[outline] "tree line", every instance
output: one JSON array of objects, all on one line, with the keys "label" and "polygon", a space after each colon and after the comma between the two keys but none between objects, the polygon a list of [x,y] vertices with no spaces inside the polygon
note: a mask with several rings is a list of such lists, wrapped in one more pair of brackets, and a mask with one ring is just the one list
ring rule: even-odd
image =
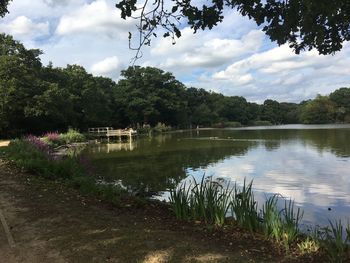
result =
[{"label": "tree line", "polygon": [[323,123],[350,122],[350,88],[341,88],[326,96],[318,95],[315,99],[296,103],[279,102],[274,100],[268,99],[262,104],[253,103],[240,96],[226,96],[222,94],[191,87],[187,87],[179,81],[170,73],[157,68],[134,66],[121,71],[121,78],[117,83],[108,78],[92,76],[80,65],[68,65],[64,68],[53,67],[52,63],[44,67],[40,60],[41,51],[37,49],[26,49],[23,44],[8,35],[0,34],[0,137],[10,137],[30,133],[38,134],[48,131],[62,131],[70,127],[85,130],[89,127],[110,126],[123,128],[128,127],[137,127],[146,124],[154,126],[159,122],[177,128],[188,128],[200,126],[215,127],[226,127],[234,125],[279,124],[304,123]]}]

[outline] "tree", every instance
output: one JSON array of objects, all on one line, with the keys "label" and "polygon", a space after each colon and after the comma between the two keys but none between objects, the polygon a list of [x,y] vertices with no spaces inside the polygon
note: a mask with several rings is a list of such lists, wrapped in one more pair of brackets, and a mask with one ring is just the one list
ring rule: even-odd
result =
[{"label": "tree", "polygon": [[337,120],[343,122],[350,122],[350,88],[346,88],[344,87],[332,92],[329,96],[330,100],[334,102],[336,105],[336,112]]},{"label": "tree", "polygon": [[304,105],[302,110],[301,117],[303,123],[312,124],[319,124],[332,123],[334,122],[335,114],[335,103],[330,100],[328,96],[324,96],[318,95],[315,99],[308,102]]},{"label": "tree", "polygon": [[122,71],[121,76],[125,78],[119,81],[115,93],[115,102],[122,107],[123,113],[128,124],[149,124],[154,125],[160,122],[172,125],[177,125],[183,117],[187,110],[187,106],[185,98],[185,86],[175,79],[175,78],[171,73],[163,71],[159,69],[150,67],[143,68],[138,66],[134,66]]},{"label": "tree", "polygon": [[26,49],[22,44],[15,40],[10,36],[4,34],[0,34],[0,133],[5,136],[12,135],[16,135],[34,127],[35,125],[30,118],[28,113],[34,104],[34,96],[42,91],[45,87],[43,83],[39,78],[41,66],[40,57],[41,51],[36,49]]},{"label": "tree", "polygon": [[[180,21],[186,21],[195,32],[200,29],[211,29],[224,19],[223,11],[228,8],[239,10],[240,14],[254,20],[270,38],[279,45],[287,43],[297,54],[303,50],[317,49],[320,54],[332,54],[337,51],[341,50],[344,41],[350,40],[350,2],[346,0],[339,0],[333,1],[323,0],[211,0],[200,6],[197,1],[185,0],[176,0],[172,2],[167,2],[163,0],[156,0],[152,1],[146,0],[122,0],[115,6],[120,9],[122,18],[132,17],[138,19],[139,41],[136,47],[137,52],[136,59],[139,54],[140,48],[144,45],[149,45],[152,37],[157,37],[157,31],[158,27],[165,29],[164,37],[171,37],[175,44],[175,38],[181,37],[180,26]],[[129,41],[132,35],[129,34]]]},{"label": "tree", "polygon": [[8,12],[8,11],[7,7],[9,3],[12,0],[0,0],[0,17],[4,17]]},{"label": "tree", "polygon": [[261,119],[267,121],[269,121],[274,124],[281,124],[282,122],[281,110],[280,103],[277,101],[269,99],[268,99],[266,100],[265,100],[263,105],[262,108],[262,114]]}]

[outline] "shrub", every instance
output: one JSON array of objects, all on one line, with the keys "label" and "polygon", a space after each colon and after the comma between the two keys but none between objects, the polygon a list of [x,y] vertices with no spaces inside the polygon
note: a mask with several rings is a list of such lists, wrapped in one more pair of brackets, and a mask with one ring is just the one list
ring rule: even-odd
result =
[{"label": "shrub", "polygon": [[320,247],[319,241],[311,238],[312,237],[307,237],[306,239],[297,244],[297,246],[299,251],[302,255],[306,254],[310,254],[315,253],[319,251]]},{"label": "shrub", "polygon": [[151,126],[147,124],[143,125],[142,127],[138,127],[137,129],[137,133],[140,134],[149,134],[151,131]]},{"label": "shrub", "polygon": [[62,141],[60,137],[60,134],[56,132],[47,132],[42,136],[42,140],[48,144],[54,147],[56,147],[62,144]]},{"label": "shrub", "polygon": [[67,144],[74,143],[82,142],[86,140],[84,135],[80,133],[76,130],[72,129],[69,129],[67,132],[67,133],[60,134],[59,138],[65,143]]},{"label": "shrub", "polygon": [[159,122],[158,122],[156,126],[152,129],[153,132],[158,133],[166,132],[171,130],[171,126],[167,126],[166,124]]},{"label": "shrub", "polygon": [[34,136],[29,136],[22,140],[16,140],[12,141],[7,149],[7,155],[9,159],[13,161],[18,166],[30,172],[37,174],[46,178],[55,179],[61,178],[64,179],[70,178],[81,175],[83,172],[83,168],[72,158],[57,159],[52,153],[51,147],[38,138]]}]

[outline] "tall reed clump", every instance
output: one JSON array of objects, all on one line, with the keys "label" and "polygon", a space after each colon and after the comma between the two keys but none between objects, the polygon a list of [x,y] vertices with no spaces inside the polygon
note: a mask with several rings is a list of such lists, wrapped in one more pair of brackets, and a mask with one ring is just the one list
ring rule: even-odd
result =
[{"label": "tall reed clump", "polygon": [[266,200],[262,210],[263,224],[262,222],[263,231],[266,236],[275,240],[279,243],[283,245],[286,251],[289,251],[290,245],[295,242],[299,235],[300,235],[299,224],[303,216],[303,212],[298,207],[295,211],[295,206],[294,201],[290,200],[284,200],[284,208],[280,211],[277,206],[279,194],[275,194]]},{"label": "tall reed clump", "polygon": [[349,249],[348,242],[350,241],[349,236],[350,227],[348,222],[348,226],[345,230],[342,223],[340,219],[339,221],[333,222],[329,220],[330,226],[325,228],[325,237],[322,241],[324,247],[327,253],[328,257],[331,262],[336,262],[338,263],[345,262],[346,253]]},{"label": "tall reed clump", "polygon": [[230,204],[233,216],[234,216],[238,224],[247,229],[251,231],[256,231],[259,229],[260,223],[257,206],[257,202],[255,201],[254,194],[252,190],[252,185],[253,181],[247,184],[245,179],[244,183],[242,188],[240,188],[235,184],[231,203]]},{"label": "tall reed clump", "polygon": [[189,204],[190,190],[191,190],[188,186],[187,188],[185,183],[172,190],[170,190],[170,201],[172,208],[172,209],[175,214],[177,219],[184,220],[189,220],[190,218],[190,208]]},{"label": "tall reed clump", "polygon": [[199,183],[193,178],[193,182],[187,186],[183,184],[176,188],[170,191],[170,203],[175,214],[178,219],[187,220],[195,220],[202,221],[208,224],[212,224],[218,226],[222,226],[225,222],[226,215],[229,207],[232,190],[230,190],[229,186],[225,187],[218,182],[212,180],[212,177],[207,178],[203,177]]}]

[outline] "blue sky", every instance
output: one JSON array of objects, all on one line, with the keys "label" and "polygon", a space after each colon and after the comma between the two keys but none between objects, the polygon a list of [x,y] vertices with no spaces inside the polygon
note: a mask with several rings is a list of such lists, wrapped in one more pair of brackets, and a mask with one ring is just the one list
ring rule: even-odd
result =
[{"label": "blue sky", "polygon": [[[157,38],[152,41],[152,46],[143,48],[143,57],[136,63],[142,66],[154,66],[173,73],[181,81],[187,85],[223,93],[229,96],[237,95],[246,97],[249,101],[262,102],[268,98],[280,101],[298,102],[314,97],[318,94],[328,94],[336,89],[350,84],[350,46],[346,43],[342,51],[333,56],[318,55],[317,51],[305,52],[297,56],[285,45],[279,47],[268,39],[255,23],[231,10],[226,10],[224,22],[211,31],[201,31],[195,34],[186,25],[182,26],[182,36],[173,46],[170,39]],[[44,53],[41,57],[43,63],[53,62],[54,66],[65,66],[69,64],[80,64],[93,74],[106,76],[118,81],[120,70],[127,68],[135,52],[128,49],[128,31],[136,33],[135,21],[131,19],[123,20],[115,6],[116,0],[13,0],[9,7],[10,14],[0,20],[0,31],[10,34],[30,48],[40,48]]]}]

